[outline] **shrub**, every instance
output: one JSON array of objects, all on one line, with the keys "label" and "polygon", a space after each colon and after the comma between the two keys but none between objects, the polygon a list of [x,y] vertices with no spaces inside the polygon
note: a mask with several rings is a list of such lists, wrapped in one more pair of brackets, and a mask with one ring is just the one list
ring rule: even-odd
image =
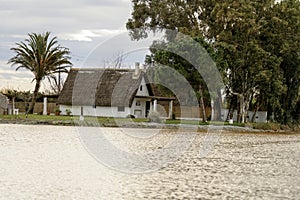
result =
[{"label": "shrub", "polygon": [[256,129],[267,130],[271,130],[276,131],[281,129],[280,125],[275,123],[253,123],[253,128]]},{"label": "shrub", "polygon": [[161,123],[162,121],[158,112],[153,112],[152,110],[149,114],[149,120],[150,122]]},{"label": "shrub", "polygon": [[70,109],[66,109],[66,114],[69,115],[72,113]]},{"label": "shrub", "polygon": [[55,115],[60,115],[61,111],[61,110],[57,108],[56,110],[55,108]]},{"label": "shrub", "polygon": [[131,114],[130,114],[125,117],[127,118],[131,118],[131,119],[135,118],[135,116]]}]

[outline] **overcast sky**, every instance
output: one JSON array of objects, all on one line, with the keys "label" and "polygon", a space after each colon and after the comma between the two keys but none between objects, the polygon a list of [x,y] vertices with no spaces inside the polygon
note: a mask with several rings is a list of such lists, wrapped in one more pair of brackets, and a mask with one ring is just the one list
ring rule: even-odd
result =
[{"label": "overcast sky", "polygon": [[[95,59],[88,56],[93,49],[101,48],[104,53],[102,42],[106,41],[107,46],[111,46],[110,41],[113,36],[123,34],[127,34],[125,25],[131,13],[132,9],[131,0],[53,0],[49,1],[39,0],[0,0],[0,24],[1,28],[0,37],[0,89],[4,88],[8,88],[24,90],[33,89],[33,84],[30,83],[33,77],[31,73],[26,71],[17,71],[7,64],[8,59],[15,54],[9,49],[15,46],[15,43],[22,41],[26,38],[28,33],[42,33],[50,30],[52,36],[57,36],[60,44],[69,48],[72,53],[72,61],[75,67],[92,67],[85,64],[85,59],[90,60]],[[105,57],[99,59],[94,63],[101,63]],[[116,50],[122,52],[127,51],[121,48]]]}]

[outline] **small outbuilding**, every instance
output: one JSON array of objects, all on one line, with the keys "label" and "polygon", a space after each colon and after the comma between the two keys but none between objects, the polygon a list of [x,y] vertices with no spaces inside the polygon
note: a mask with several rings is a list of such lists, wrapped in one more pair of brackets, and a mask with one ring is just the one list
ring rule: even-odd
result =
[{"label": "small outbuilding", "polygon": [[8,105],[8,100],[6,96],[0,93],[0,114],[3,114],[7,113]]}]

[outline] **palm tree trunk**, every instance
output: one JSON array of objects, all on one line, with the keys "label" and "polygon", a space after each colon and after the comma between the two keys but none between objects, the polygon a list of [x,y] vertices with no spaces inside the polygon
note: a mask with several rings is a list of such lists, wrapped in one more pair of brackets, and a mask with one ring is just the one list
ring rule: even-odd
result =
[{"label": "palm tree trunk", "polygon": [[30,106],[28,110],[28,114],[33,114],[34,108],[36,101],[37,97],[40,87],[41,80],[36,80],[36,83],[35,88],[33,94],[32,100],[30,104]]}]

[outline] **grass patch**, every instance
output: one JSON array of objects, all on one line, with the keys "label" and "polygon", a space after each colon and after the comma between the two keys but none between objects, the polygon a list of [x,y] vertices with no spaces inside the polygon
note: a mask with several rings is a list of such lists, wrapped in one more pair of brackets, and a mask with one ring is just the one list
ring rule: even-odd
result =
[{"label": "grass patch", "polygon": [[172,119],[167,119],[166,122],[166,124],[180,124],[195,125],[209,125],[209,123],[208,122],[204,122],[197,120],[188,120]]},{"label": "grass patch", "polygon": [[265,130],[271,130],[276,131],[281,130],[281,125],[274,123],[253,123],[252,126],[252,128],[256,129]]},{"label": "grass patch", "polygon": [[53,120],[66,121],[72,120],[72,116],[64,116],[46,115],[29,114],[28,113],[27,118],[25,114],[20,114],[18,115],[0,115],[0,120],[44,120],[49,121]]},{"label": "grass patch", "polygon": [[[25,114],[20,114],[18,115],[0,115],[0,122],[5,123],[10,123],[17,124],[15,123],[24,124],[38,124],[61,125],[72,125],[91,126],[98,127],[96,126],[107,127],[116,127],[129,125],[135,123],[146,123],[150,120],[146,118],[123,118],[101,117],[89,117],[85,116],[84,121],[80,121],[78,116],[68,116],[58,115],[60,116],[52,115],[44,115],[30,114],[26,116]],[[278,131],[279,130],[291,130],[290,127],[274,123],[247,123],[243,124],[234,122],[233,124],[229,124],[228,122],[216,121],[206,123],[198,120],[190,120],[170,119],[165,120],[165,124],[170,125],[186,124],[187,125],[227,125],[241,127],[249,127],[254,129]],[[299,130],[299,127],[296,127],[295,130]],[[144,125],[140,125],[141,127]]]},{"label": "grass patch", "polygon": [[84,126],[93,126],[112,127],[116,127],[123,124],[127,124],[135,122],[139,123],[142,122],[147,122],[150,120],[146,119],[142,119],[136,118],[132,119],[128,118],[120,118],[98,117],[92,117],[86,116],[84,117],[84,121],[80,121],[80,120],[79,116],[56,115],[48,115],[28,114],[27,116],[24,114],[21,114],[17,115],[0,115],[0,121],[4,122],[4,123],[35,124],[42,124],[63,125],[74,125],[76,124]]}]

